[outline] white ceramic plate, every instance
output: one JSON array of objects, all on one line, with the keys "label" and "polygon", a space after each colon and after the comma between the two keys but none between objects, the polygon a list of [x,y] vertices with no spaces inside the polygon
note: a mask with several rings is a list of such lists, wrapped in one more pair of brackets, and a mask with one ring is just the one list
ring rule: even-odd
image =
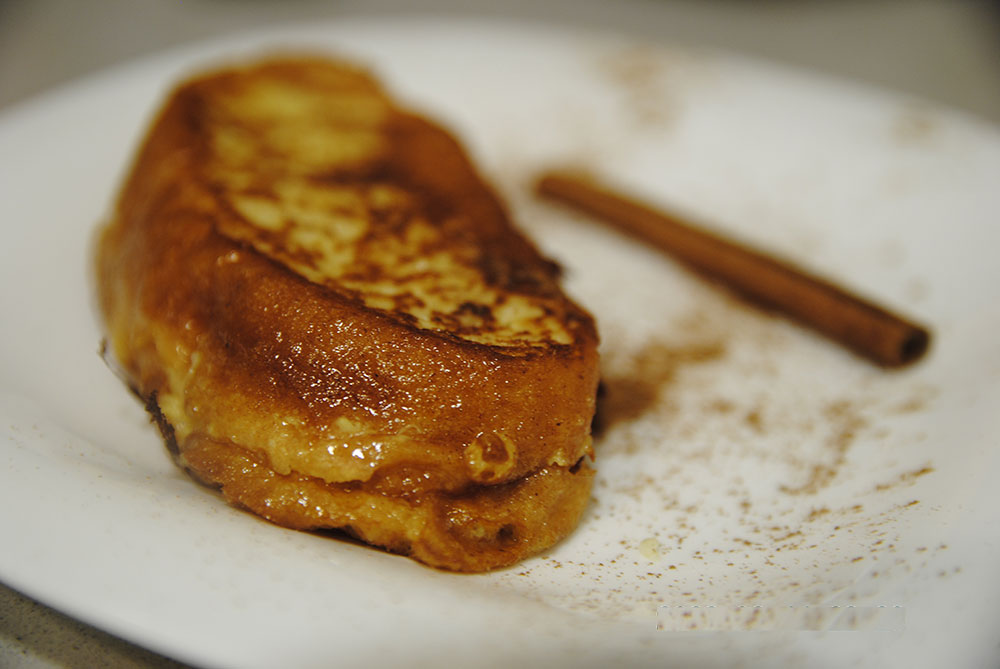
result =
[{"label": "white ceramic plate", "polygon": [[[119,68],[9,110],[0,119],[0,371],[0,579],[76,617],[168,655],[200,665],[250,667],[391,664],[507,665],[522,661],[594,666],[629,664],[824,666],[981,666],[995,659],[1000,606],[1000,501],[997,482],[1000,391],[1000,225],[1000,137],[994,128],[911,100],[719,54],[647,47],[619,38],[508,24],[381,21],[340,23],[212,42]],[[578,530],[552,551],[498,574],[450,575],[352,543],[280,529],[229,507],[175,469],[143,411],[101,361],[88,272],[92,232],[106,213],[138,137],[168,86],[189,70],[281,46],[326,49],[372,66],[402,100],[435,116],[460,136],[526,230],[567,269],[567,288],[597,316],[603,336],[608,416],[597,446],[599,475],[591,507]],[[654,253],[571,214],[533,200],[526,186],[537,169],[556,163],[590,168],[640,195],[678,207],[731,233],[805,264],[933,325],[936,338],[930,357],[907,371],[882,372],[791,324],[746,309]]]}]

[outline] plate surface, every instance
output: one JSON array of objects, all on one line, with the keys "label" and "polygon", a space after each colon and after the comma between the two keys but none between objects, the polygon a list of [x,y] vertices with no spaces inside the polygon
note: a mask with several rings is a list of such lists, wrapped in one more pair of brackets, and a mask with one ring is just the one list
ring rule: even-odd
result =
[{"label": "plate surface", "polygon": [[[0,119],[0,314],[0,538],[0,580],[76,617],[175,658],[205,666],[262,667],[405,662],[410,665],[505,665],[518,660],[595,667],[613,663],[692,666],[981,666],[995,662],[1000,606],[1000,448],[1000,265],[994,256],[1000,245],[1000,136],[996,129],[916,101],[724,54],[652,47],[621,38],[518,24],[379,20],[290,29],[191,46],[104,73],[8,110]],[[176,470],[141,408],[101,361],[89,271],[90,245],[149,117],[174,81],[195,69],[283,48],[320,49],[370,66],[398,97],[453,129],[509,203],[516,220],[566,271],[566,287],[599,319],[607,390],[593,503],[577,532],[550,552],[497,574],[452,576],[355,544],[277,528],[232,508]],[[937,337],[929,358],[905,372],[884,372],[777,318],[748,309],[655,253],[529,195],[531,176],[551,165],[580,167],[796,261],[931,324]]]}]

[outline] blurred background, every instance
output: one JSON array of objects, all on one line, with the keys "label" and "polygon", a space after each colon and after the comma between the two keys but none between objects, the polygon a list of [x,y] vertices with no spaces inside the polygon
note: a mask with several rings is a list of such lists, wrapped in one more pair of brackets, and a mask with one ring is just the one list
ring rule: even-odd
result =
[{"label": "blurred background", "polygon": [[560,24],[613,30],[660,42],[718,47],[879,85],[967,111],[996,123],[1000,121],[1000,2],[991,0],[205,0],[0,0],[0,108],[57,84],[114,63],[187,42],[266,26],[360,15],[427,14],[525,18]]},{"label": "blurred background", "polygon": [[[1000,124],[1000,2],[981,0],[279,0],[0,0],[0,123],[4,110],[45,90],[113,64],[186,43],[268,26],[335,20],[353,16],[425,15],[518,18],[558,25],[611,30],[655,43],[714,47],[871,84],[950,107],[994,124]],[[91,628],[24,597],[0,584],[0,668],[104,667],[176,667],[180,666]]]}]

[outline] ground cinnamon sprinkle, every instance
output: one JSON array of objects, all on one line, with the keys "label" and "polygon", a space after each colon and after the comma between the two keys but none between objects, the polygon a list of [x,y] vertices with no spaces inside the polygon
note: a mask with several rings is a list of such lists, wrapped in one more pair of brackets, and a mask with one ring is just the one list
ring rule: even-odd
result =
[{"label": "ground cinnamon sprinkle", "polygon": [[793,495],[814,494],[831,483],[845,462],[848,450],[861,430],[869,425],[868,419],[850,402],[842,400],[828,405],[824,411],[824,417],[833,428],[832,433],[824,442],[828,453],[826,461],[811,466],[808,477],[803,483],[794,486],[782,485],[781,491]]},{"label": "ground cinnamon sprinkle", "polygon": [[617,423],[637,418],[656,404],[662,390],[668,386],[683,368],[714,362],[724,357],[726,350],[723,343],[716,341],[701,343],[671,345],[660,341],[652,341],[631,356],[621,369],[612,371],[601,379],[604,396],[599,404],[595,427],[598,433],[611,428]]},{"label": "ground cinnamon sprinkle", "polygon": [[637,123],[644,125],[665,125],[672,121],[677,111],[674,104],[670,102],[670,88],[666,86],[664,62],[662,58],[652,57],[642,49],[634,49],[624,52],[618,53],[601,64],[608,81],[616,85],[623,96],[626,106],[626,110]]},{"label": "ground cinnamon sprinkle", "polygon": [[[542,242],[557,252],[567,244],[584,244],[584,263],[566,256],[567,278],[584,302],[593,294],[603,343],[603,394],[595,438],[598,472],[591,506],[578,531],[554,553],[560,560],[538,560],[517,573],[497,575],[497,587],[581,614],[606,620],[650,622],[659,606],[850,603],[867,601],[877,577],[879,588],[932,564],[941,551],[926,550],[928,539],[907,534],[907,524],[934,511],[920,501],[923,483],[933,471],[932,463],[907,461],[907,445],[922,438],[918,417],[932,406],[936,391],[915,380],[866,365],[785,322],[718,291],[630,241],[627,262],[608,248],[619,236],[596,225],[590,227],[526,197],[524,206],[539,220]],[[621,62],[617,74],[638,92],[664,75],[639,63]],[[591,273],[591,265],[610,255],[612,266]]]},{"label": "ground cinnamon sprinkle", "polygon": [[[631,347],[608,345],[601,427],[594,442],[600,465],[593,506],[568,551],[583,577],[578,592],[567,593],[537,569],[506,585],[555,605],[618,619],[642,619],[658,606],[669,604],[817,603],[828,600],[830,589],[862,596],[853,591],[865,571],[885,582],[935,559],[929,552],[911,551],[899,520],[920,508],[913,497],[893,501],[896,488],[912,486],[934,470],[930,463],[906,470],[872,492],[880,496],[842,506],[843,489],[853,486],[852,450],[860,444],[873,449],[873,440],[901,439],[883,426],[883,417],[900,415],[930,401],[928,388],[915,386],[907,393],[877,398],[878,382],[859,382],[851,395],[820,391],[814,396],[782,392],[790,380],[789,371],[765,362],[783,357],[784,338],[763,335],[775,322],[722,298],[675,317],[676,328]],[[740,376],[740,387],[760,391],[729,394],[724,379]],[[619,546],[604,546],[602,537],[614,527],[623,537]],[[610,323],[603,334],[609,342],[625,341]],[[861,377],[877,381],[880,373],[860,367]]]},{"label": "ground cinnamon sprinkle", "polygon": [[896,480],[886,483],[877,484],[874,489],[880,492],[892,489],[901,485],[911,484],[918,478],[934,471],[933,467],[925,466],[915,470],[901,474]]}]

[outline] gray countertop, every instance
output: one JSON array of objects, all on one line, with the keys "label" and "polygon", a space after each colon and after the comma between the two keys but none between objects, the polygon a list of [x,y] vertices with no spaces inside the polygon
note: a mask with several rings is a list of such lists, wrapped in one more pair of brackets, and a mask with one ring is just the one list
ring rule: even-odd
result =
[{"label": "gray countertop", "polygon": [[[1000,123],[1000,4],[959,0],[682,0],[575,1],[509,0],[503,3],[468,0],[393,1],[241,0],[7,0],[0,2],[0,111],[44,90],[119,62],[180,44],[262,26],[362,15],[379,16],[402,12],[522,18],[587,27],[602,27],[657,42],[717,47],[846,78],[855,79],[952,107],[993,123]],[[0,584],[0,667],[175,667],[181,665],[134,646],[52,610]]]},{"label": "gray countertop", "polygon": [[361,15],[377,16],[395,13],[517,17],[619,31],[660,42],[718,47],[875,84],[970,112],[994,122],[1000,121],[1000,7],[985,0],[610,0],[507,0],[501,3],[478,0],[285,0],[186,0],[180,3],[163,0],[7,0],[0,4],[0,107],[108,65],[183,43],[262,26]]}]

